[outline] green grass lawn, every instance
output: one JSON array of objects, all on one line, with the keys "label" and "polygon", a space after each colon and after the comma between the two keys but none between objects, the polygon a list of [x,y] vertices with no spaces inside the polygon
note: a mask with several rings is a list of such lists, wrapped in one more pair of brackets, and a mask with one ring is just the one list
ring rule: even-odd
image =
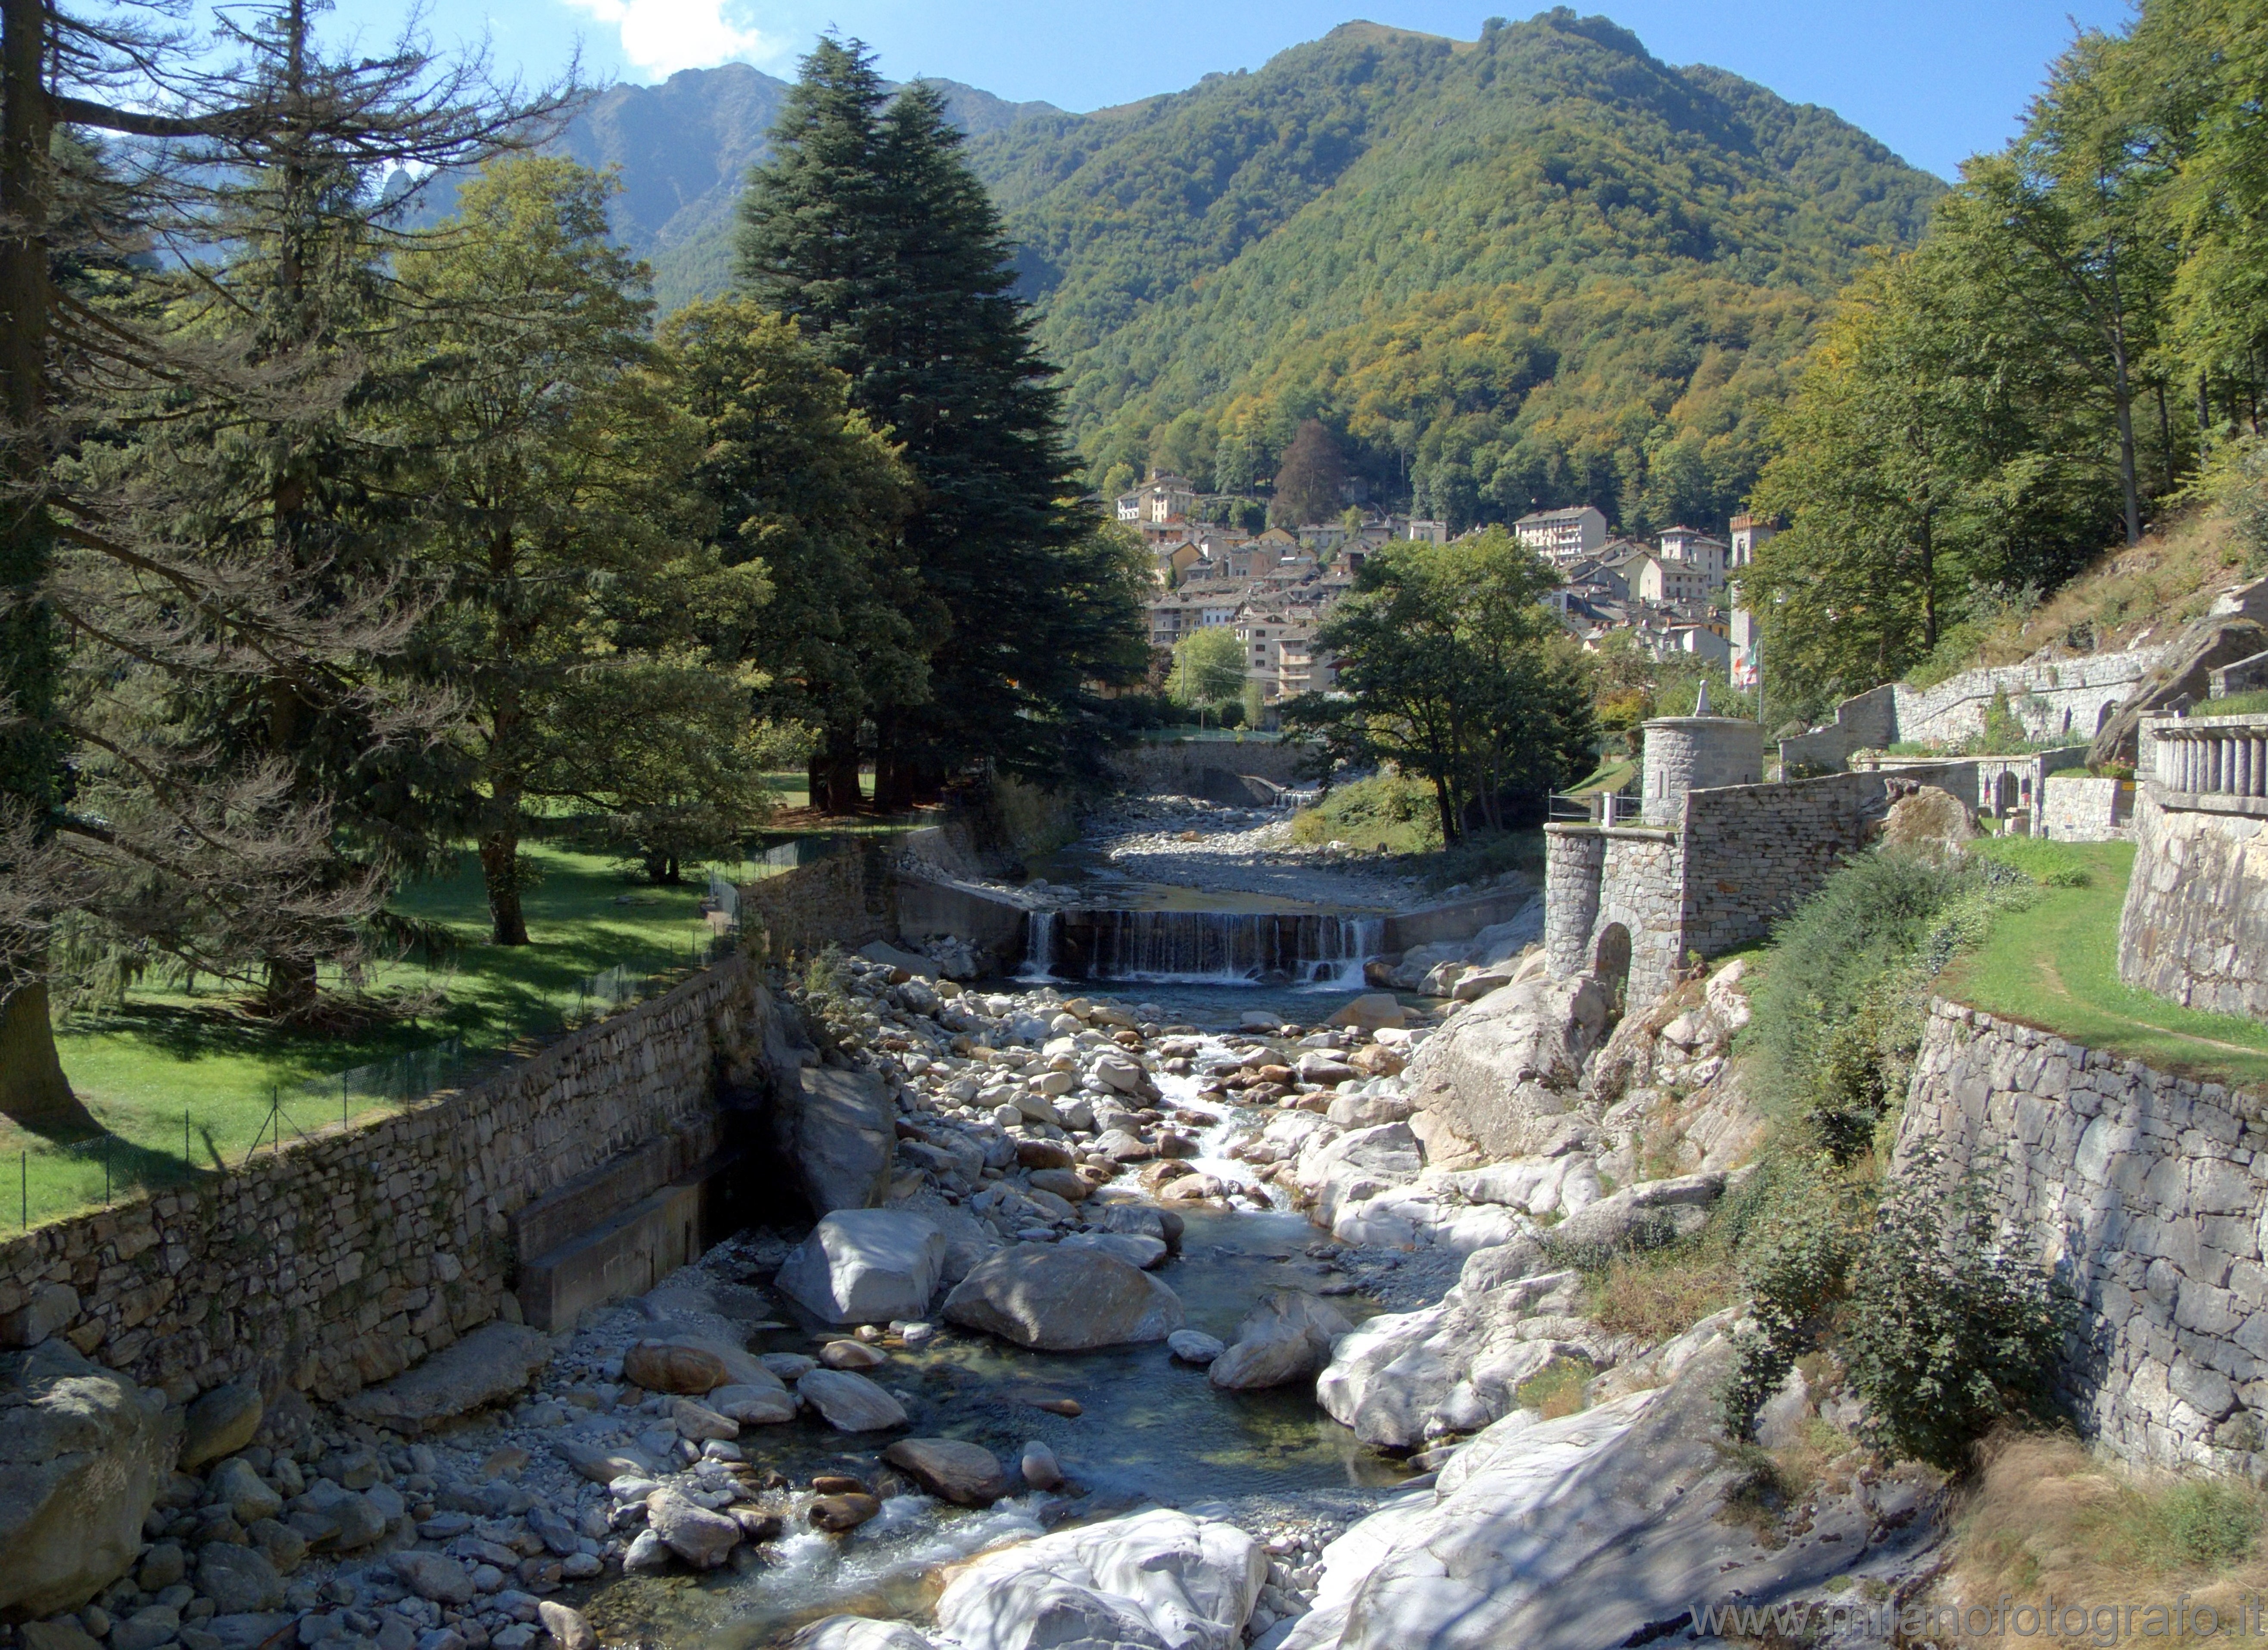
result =
[{"label": "green grass lawn", "polygon": [[[549,1038],[585,1003],[578,988],[592,976],[619,964],[641,976],[689,967],[711,934],[698,910],[705,874],[679,888],[654,888],[630,879],[607,858],[537,843],[527,849],[544,877],[525,897],[531,944],[520,948],[490,945],[487,908],[475,859],[467,851],[453,876],[409,887],[394,902],[402,913],[444,923],[460,944],[433,964],[398,961],[373,970],[372,990],[427,998],[414,1018],[372,1018],[313,1029],[284,1029],[237,1012],[238,991],[205,983],[195,994],[154,986],[132,991],[123,1009],[72,1019],[57,1029],[63,1064],[88,1109],[122,1142],[107,1147],[114,1195],[185,1179],[184,1152],[200,1171],[240,1161],[268,1127],[272,1101],[282,1097],[284,1142],[341,1122],[338,1073],[457,1039],[467,1056],[454,1069],[468,1076],[516,1046]],[[26,1190],[33,1222],[102,1201],[105,1166],[100,1154],[66,1151],[0,1121],[0,1153],[17,1160],[0,1169],[0,1231],[23,1219]],[[353,1094],[345,1107],[350,1117],[392,1102]]]},{"label": "green grass lawn", "polygon": [[2036,876],[2085,874],[2085,887],[2046,887],[2029,909],[2000,914],[1983,945],[1949,966],[1940,982],[1944,994],[1987,1012],[2164,1070],[2248,1086],[2268,1085],[2268,1026],[2247,1018],[2193,1012],[2120,982],[2115,971],[2119,917],[2135,855],[2132,843],[2066,844],[2014,838],[1993,840],[1984,850]]}]

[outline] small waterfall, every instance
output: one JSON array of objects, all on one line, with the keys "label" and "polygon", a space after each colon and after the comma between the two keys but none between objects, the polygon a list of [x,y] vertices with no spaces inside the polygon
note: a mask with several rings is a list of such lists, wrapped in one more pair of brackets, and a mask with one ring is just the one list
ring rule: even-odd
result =
[{"label": "small waterfall", "polygon": [[1361,984],[1361,963],[1375,949],[1382,932],[1381,919],[1317,915],[1108,910],[1070,913],[1058,956],[1051,950],[1050,963],[1081,979],[1175,983],[1241,985],[1275,979],[1294,983],[1340,986]]},{"label": "small waterfall", "polygon": [[1058,914],[1051,910],[1035,910],[1027,913],[1027,954],[1018,979],[1034,983],[1049,983],[1057,979],[1052,970],[1054,965]]}]

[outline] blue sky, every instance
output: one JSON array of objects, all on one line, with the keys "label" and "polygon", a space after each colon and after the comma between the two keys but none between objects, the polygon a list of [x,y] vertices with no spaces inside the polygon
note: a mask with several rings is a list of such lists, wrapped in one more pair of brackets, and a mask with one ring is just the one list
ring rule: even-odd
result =
[{"label": "blue sky", "polygon": [[[1207,71],[1257,67],[1273,54],[1354,17],[1465,39],[1476,38],[1488,7],[1464,0],[1154,0],[1135,5],[1100,0],[436,0],[427,19],[438,44],[488,33],[498,63],[538,78],[558,69],[579,41],[586,70],[599,77],[654,81],[679,70],[738,59],[787,77],[817,32],[832,26],[867,41],[892,78],[932,75],[963,81],[1014,100],[1039,99],[1081,112],[1190,85]],[[1825,105],[1875,135],[1910,161],[1949,177],[1965,155],[2004,143],[2076,19],[2081,26],[2118,27],[2129,11],[2121,0],[1612,0],[1577,9],[1604,11],[1670,63],[1712,63],[1765,85],[1792,100]],[[407,0],[337,0],[333,25],[373,39],[398,27]]]}]

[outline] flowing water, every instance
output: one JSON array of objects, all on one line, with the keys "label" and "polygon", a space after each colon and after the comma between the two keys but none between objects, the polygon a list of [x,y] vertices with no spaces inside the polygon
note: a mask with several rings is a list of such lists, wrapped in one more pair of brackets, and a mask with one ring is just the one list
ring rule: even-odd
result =
[{"label": "flowing water", "polygon": [[[924,1618],[954,1563],[1003,1542],[1152,1503],[1210,1512],[1254,1528],[1286,1514],[1334,1510],[1359,1516],[1406,1475],[1406,1469],[1368,1450],[1321,1410],[1304,1382],[1272,1391],[1233,1394],[1211,1389],[1202,1368],[1175,1362],[1161,1343],[1075,1354],[1030,1352],[987,1337],[950,1330],[924,1346],[892,1351],[889,1365],[871,1373],[906,1403],[913,1435],[961,1438],[989,1447],[1012,1470],[1027,1440],[1047,1442],[1073,1482],[1064,1492],[1024,1494],[981,1510],[959,1509],[918,1494],[892,1498],[880,1516],[846,1536],[821,1535],[792,1516],[787,1536],[746,1552],[750,1568],[625,1579],[607,1587],[592,1611],[603,1639],[740,1650],[777,1644],[807,1621],[840,1611],[895,1618]],[[1187,1209],[1182,1253],[1158,1271],[1184,1301],[1187,1326],[1228,1340],[1243,1315],[1272,1287],[1331,1288],[1332,1269],[1305,1251],[1322,1236],[1304,1216],[1283,1211],[1226,1211]],[[751,1458],[801,1484],[820,1471],[875,1477],[886,1437],[866,1442],[806,1420],[743,1434]],[[1322,1018],[1336,992],[1146,988],[1138,999],[1195,1024],[1230,1022],[1255,1004],[1304,1022]],[[1256,1116],[1196,1096],[1197,1077],[1159,1074],[1167,1106],[1209,1116],[1192,1168],[1241,1187],[1256,1186],[1242,1163],[1219,1155],[1228,1135]],[[808,1352],[841,1333],[808,1323],[756,1334],[755,1351]],[[1334,1301],[1353,1321],[1371,1315],[1375,1305],[1351,1293]],[[1061,1396],[1075,1399],[1083,1413],[1067,1418],[1035,1405]]]}]

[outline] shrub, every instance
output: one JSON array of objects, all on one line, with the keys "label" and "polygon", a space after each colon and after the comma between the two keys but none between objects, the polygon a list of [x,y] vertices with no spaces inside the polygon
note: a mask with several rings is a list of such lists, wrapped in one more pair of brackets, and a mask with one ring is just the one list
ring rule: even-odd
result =
[{"label": "shrub", "polygon": [[1586,1388],[1597,1371],[1588,1360],[1580,1356],[1555,1357],[1543,1370],[1518,1386],[1514,1398],[1520,1408],[1538,1410],[1547,1421],[1576,1413],[1587,1407]]},{"label": "shrub", "polygon": [[2071,1318],[2070,1303],[2054,1292],[2048,1274],[1999,1243],[1975,1173],[1951,1177],[1935,1145],[1924,1145],[1885,1187],[1865,1249],[1854,1264],[1841,1349],[1852,1384],[1868,1405],[1867,1441],[1897,1454],[1954,1470],[1995,1423],[2013,1415],[2045,1422],[2055,1413],[2050,1379]]},{"label": "shrub", "polygon": [[1767,1160],[1746,1191],[1745,1204],[1725,1212],[1741,1226],[1739,1271],[1750,1296],[1749,1321],[1735,1341],[1735,1366],[1721,1396],[1725,1430],[1737,1441],[1752,1438],[1758,1409],[1786,1380],[1797,1358],[1816,1343],[1825,1313],[1842,1293],[1851,1263],[1860,1245],[1855,1192],[1830,1159],[1782,1152]]},{"label": "shrub", "polygon": [[1756,1016],[1747,1043],[1758,1056],[1754,1068],[1758,1094],[1768,1108],[1845,1163],[1858,1158],[1893,1122],[1924,1025],[1928,984],[1960,948],[1982,939],[1992,913],[2029,898],[2037,884],[2018,870],[1986,858],[1940,858],[1899,848],[1861,855],[1830,876],[1816,895],[1784,923],[1775,939],[1771,965],[1752,998]]}]

